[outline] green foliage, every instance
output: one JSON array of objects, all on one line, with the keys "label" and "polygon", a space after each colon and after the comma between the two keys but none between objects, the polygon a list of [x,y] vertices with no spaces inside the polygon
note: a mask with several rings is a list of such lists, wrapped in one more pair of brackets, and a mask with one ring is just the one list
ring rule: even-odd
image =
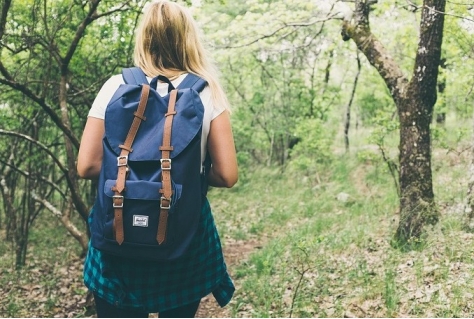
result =
[{"label": "green foliage", "polygon": [[0,267],[2,274],[0,278],[0,294],[5,297],[0,297],[0,314],[10,317],[52,317],[60,311],[62,317],[85,317],[84,307],[87,290],[82,281],[82,266],[83,260],[77,257],[80,251],[76,242],[61,225],[57,219],[48,214],[41,214],[38,227],[32,229],[30,239],[30,248],[28,254],[27,263],[23,269],[15,271],[14,264],[15,258],[11,243],[2,240],[0,247]]},{"label": "green foliage", "polygon": [[[381,111],[377,111],[376,115],[373,119],[375,126],[374,130],[373,130],[369,139],[369,142],[373,143],[381,147],[385,147],[387,139],[393,137],[398,132],[399,124],[394,118],[394,113],[390,113]],[[392,140],[391,146],[395,145]]]},{"label": "green foliage", "polygon": [[299,122],[295,130],[294,137],[298,141],[290,151],[290,159],[289,168],[299,172],[305,172],[309,175],[324,170],[331,163],[334,158],[331,147],[334,141],[332,137],[334,135],[328,132],[328,127],[324,125],[323,121],[316,119],[302,119]]},{"label": "green foliage", "polygon": [[472,134],[470,127],[466,127],[460,126],[452,128],[448,133],[446,126],[439,125],[431,127],[432,140],[434,145],[441,148],[446,149],[449,151],[455,151],[458,145]]},{"label": "green foliage", "polygon": [[395,114],[395,108],[393,100],[384,84],[379,81],[372,82],[373,77],[367,78],[361,83],[359,92],[355,102],[359,110],[359,115],[364,125],[370,126],[375,124],[376,126],[379,121],[380,114],[385,113],[390,113]]},{"label": "green foliage", "polygon": [[[245,154],[245,158],[251,158],[258,163],[285,165],[293,142],[295,131],[301,120],[316,118],[327,120],[329,111],[337,105],[340,94],[333,82],[326,82],[324,70],[331,64],[332,54],[327,53],[333,49],[330,38],[324,36],[328,33],[322,24],[307,23],[313,19],[321,18],[328,13],[318,6],[304,1],[298,1],[291,3],[279,1],[249,1],[237,2],[224,6],[211,6],[198,12],[198,16],[203,20],[202,24],[210,42],[215,47],[214,56],[221,67],[225,84],[234,107],[234,131],[236,135],[237,149]],[[291,24],[308,24],[304,27],[292,27]],[[221,28],[222,24],[228,27]]]},{"label": "green foliage", "polygon": [[[442,53],[442,57],[446,60],[443,75],[446,79],[446,87],[444,95],[441,98],[445,101],[447,112],[454,112],[460,118],[466,118],[472,116],[472,106],[474,102],[474,95],[472,90],[474,83],[474,79],[472,75],[462,71],[474,68],[474,55],[472,49],[474,45],[472,34],[472,25],[473,13],[468,6],[458,5],[455,3],[447,2],[447,11],[454,15],[447,15],[445,21],[445,33]],[[465,20],[457,17],[462,16],[468,18]]]}]

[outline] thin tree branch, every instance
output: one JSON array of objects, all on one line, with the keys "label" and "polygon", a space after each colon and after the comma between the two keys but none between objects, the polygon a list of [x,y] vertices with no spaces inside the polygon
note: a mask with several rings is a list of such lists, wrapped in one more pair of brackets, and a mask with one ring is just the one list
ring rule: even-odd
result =
[{"label": "thin tree branch", "polygon": [[369,5],[361,0],[357,0],[353,19],[343,21],[342,32],[343,40],[353,39],[359,49],[366,57],[371,65],[374,66],[384,80],[391,93],[397,106],[406,93],[406,89],[408,80],[399,66],[388,52],[384,46],[374,35],[371,31],[369,21]]},{"label": "thin tree branch", "polygon": [[[428,9],[431,10],[434,12],[445,15],[445,16],[449,16],[464,20],[472,22],[474,22],[474,19],[473,19],[463,16],[438,10],[431,8]],[[421,5],[418,5],[409,0],[406,0],[407,4],[408,2],[410,6],[415,8],[417,9],[421,9],[425,6]],[[468,4],[464,4],[449,2],[458,5],[466,5]]]},{"label": "thin tree branch", "polygon": [[361,63],[359,55],[359,51],[357,50],[356,54],[357,68],[357,72],[354,81],[352,89],[350,98],[348,104],[346,108],[346,121],[344,129],[345,148],[347,154],[348,151],[349,153],[349,133],[351,114],[351,109],[355,95],[357,87],[359,76],[361,72]]},{"label": "thin tree branch", "polygon": [[24,171],[17,167],[5,161],[0,158],[0,163],[2,163],[6,166],[22,175],[27,178],[32,180],[36,180],[38,179],[43,182],[49,185],[60,194],[63,198],[67,198],[66,194],[60,189],[56,183],[45,178],[39,175],[34,176],[29,172]]},{"label": "thin tree branch", "polygon": [[96,13],[97,8],[101,0],[92,0],[88,14],[79,26],[77,30],[73,40],[65,56],[62,60],[61,71],[62,74],[66,74],[70,60],[71,60],[76,50],[78,45],[84,34],[86,27],[94,20],[93,17]]},{"label": "thin tree branch", "polygon": [[88,246],[88,239],[86,234],[82,232],[73,224],[68,215],[64,214],[51,203],[47,200],[39,197],[33,190],[31,193],[32,198],[37,202],[41,204],[45,207],[55,216],[59,219],[68,231],[81,245],[83,251],[86,251]]},{"label": "thin tree branch", "polygon": [[[222,47],[218,47],[225,49],[246,47],[258,42],[264,39],[270,38],[274,36],[279,32],[287,28],[294,27],[306,27],[314,25],[314,24],[326,22],[330,20],[335,19],[335,17],[339,15],[339,13],[333,13],[324,18],[306,22],[292,22],[288,23],[282,22],[283,25],[279,27],[272,32],[268,34],[263,35],[249,42],[243,44],[237,45],[231,45]],[[295,31],[290,31],[290,34]],[[288,36],[286,33],[285,37]]]},{"label": "thin tree branch", "polygon": [[74,182],[71,178],[68,171],[59,160],[45,145],[29,136],[24,134],[9,131],[0,129],[0,135],[12,136],[21,138],[35,145],[49,156],[63,173],[66,179],[69,188],[71,192],[72,199],[76,208],[83,219],[87,221],[88,214],[88,210],[76,188],[74,186]]},{"label": "thin tree branch", "polygon": [[44,110],[56,125],[70,140],[77,149],[79,148],[80,142],[71,130],[70,128],[66,127],[62,121],[50,106],[47,105],[44,98],[40,97],[31,91],[27,86],[14,81],[12,77],[5,68],[2,62],[0,60],[0,72],[4,77],[4,79],[0,78],[0,83],[8,86],[14,89],[19,91],[36,103]]},{"label": "thin tree branch", "polygon": [[131,3],[131,1],[127,1],[127,2],[123,4],[119,7],[115,9],[108,11],[104,13],[99,14],[95,13],[92,17],[93,20],[96,20],[103,17],[111,15],[115,13],[121,12],[125,12],[129,10],[129,9],[125,7]]},{"label": "thin tree branch", "polygon": [[35,145],[49,156],[62,172],[67,175],[68,171],[62,164],[59,160],[55,155],[55,154],[50,151],[47,146],[36,140],[30,136],[21,133],[9,131],[2,129],[0,129],[0,135],[4,135],[9,136],[18,137],[27,141]]},{"label": "thin tree branch", "polygon": [[99,19],[99,18],[111,15],[118,12],[122,12],[126,11],[125,7],[131,3],[130,0],[126,2],[119,7],[101,14],[98,14],[97,11],[98,6],[101,0],[92,0],[90,3],[90,7],[87,15],[79,26],[73,39],[66,55],[62,60],[62,64],[61,68],[64,75],[67,70],[69,63],[72,58],[77,47],[84,34],[86,27],[95,20]]}]

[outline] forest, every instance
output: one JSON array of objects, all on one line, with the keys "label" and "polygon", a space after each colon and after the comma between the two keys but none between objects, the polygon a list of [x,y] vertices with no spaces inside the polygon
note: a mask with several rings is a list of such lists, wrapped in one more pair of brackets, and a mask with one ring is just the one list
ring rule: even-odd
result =
[{"label": "forest", "polygon": [[[232,106],[231,118],[239,166],[239,182],[231,189],[210,189],[208,196],[224,249],[227,265],[237,289],[231,303],[221,310],[210,296],[203,299],[197,316],[201,317],[471,317],[474,313],[474,76],[474,6],[469,0],[187,0],[181,2],[188,6],[201,28],[210,54],[221,72],[220,77]],[[87,114],[99,89],[109,77],[132,65],[135,30],[148,0],[0,0],[0,317],[95,317],[93,301],[82,280],[83,264],[89,241],[87,219],[96,195],[96,182],[78,178],[76,168],[77,154]]]}]

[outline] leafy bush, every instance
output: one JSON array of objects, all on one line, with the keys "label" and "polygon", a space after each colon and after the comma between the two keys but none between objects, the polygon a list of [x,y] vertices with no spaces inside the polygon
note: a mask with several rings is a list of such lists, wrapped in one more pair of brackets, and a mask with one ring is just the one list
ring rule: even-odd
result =
[{"label": "leafy bush", "polygon": [[393,113],[395,109],[393,105],[394,103],[391,97],[386,89],[382,90],[374,88],[374,89],[369,91],[365,90],[365,91],[358,95],[356,102],[359,107],[361,120],[366,124],[374,124],[377,120],[381,111],[385,111],[389,110]]},{"label": "leafy bush", "polygon": [[331,146],[333,143],[333,138],[334,134],[330,134],[322,121],[318,119],[313,118],[309,119],[302,119],[297,126],[293,137],[298,141],[290,151],[290,156],[289,169],[310,173],[319,171],[331,163],[334,158],[333,152],[331,150]]}]

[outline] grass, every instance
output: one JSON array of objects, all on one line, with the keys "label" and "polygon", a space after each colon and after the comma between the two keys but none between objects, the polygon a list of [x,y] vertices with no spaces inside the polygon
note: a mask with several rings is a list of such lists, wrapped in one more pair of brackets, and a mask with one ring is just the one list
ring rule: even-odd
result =
[{"label": "grass", "polygon": [[[435,149],[433,159],[434,188],[441,213],[440,223],[428,229],[426,236],[416,250],[403,251],[390,244],[398,224],[398,200],[393,182],[384,163],[375,156],[360,156],[356,153],[338,157],[326,171],[320,184],[316,184],[310,173],[304,175],[264,168],[247,174],[251,180],[246,180],[243,188],[249,191],[248,196],[240,191],[230,194],[219,191],[211,192],[211,201],[217,202],[215,212],[219,211],[219,199],[225,196],[227,205],[236,209],[230,213],[243,216],[241,229],[249,225],[257,231],[247,233],[246,239],[261,238],[266,244],[238,266],[234,273],[239,288],[231,305],[234,317],[422,317],[471,317],[474,311],[474,297],[472,292],[474,235],[463,230],[462,206],[467,189],[466,173],[469,157],[457,141],[457,150]],[[226,222],[227,217],[219,216],[216,223],[232,238],[236,232]],[[338,195],[343,193],[347,195],[343,201]]]},{"label": "grass", "polygon": [[[403,252],[392,247],[389,243],[397,225],[396,215],[397,203],[396,195],[390,193],[390,188],[382,187],[388,180],[384,182],[379,174],[380,185],[366,188],[348,186],[343,189],[351,195],[351,201],[339,202],[335,196],[341,191],[339,184],[314,191],[312,202],[301,205],[293,205],[291,218],[282,212],[286,209],[275,197],[267,202],[277,216],[283,216],[281,223],[266,220],[263,233],[275,234],[262,250],[252,255],[248,261],[237,268],[238,280],[242,286],[235,298],[235,315],[241,317],[290,317],[307,317],[322,316],[341,317],[352,314],[365,317],[428,316],[468,316],[470,300],[466,300],[464,295],[472,284],[471,267],[471,249],[465,247],[466,241],[470,243],[474,240],[470,234],[462,232],[459,218],[444,215],[439,224],[431,229],[423,250]],[[307,190],[293,192],[293,204],[309,199]],[[463,279],[462,284],[453,275],[452,267],[458,267]],[[446,299],[455,301],[446,306]]]}]

